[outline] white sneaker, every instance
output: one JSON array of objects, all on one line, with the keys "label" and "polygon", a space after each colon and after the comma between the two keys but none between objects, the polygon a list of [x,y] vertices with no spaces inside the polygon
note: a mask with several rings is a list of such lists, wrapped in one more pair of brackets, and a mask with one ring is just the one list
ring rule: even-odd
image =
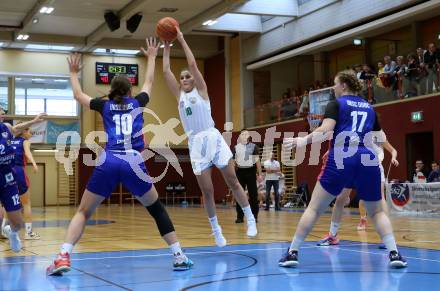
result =
[{"label": "white sneaker", "polygon": [[217,246],[219,247],[223,247],[226,246],[227,242],[225,238],[222,233],[222,229],[220,228],[218,228],[218,229],[214,231],[212,235],[215,237],[215,241]]},{"label": "white sneaker", "polygon": [[26,232],[25,235],[24,239],[27,240],[39,240],[41,238],[40,235],[32,231],[30,232]]},{"label": "white sneaker", "polygon": [[7,226],[2,227],[1,232],[2,236],[8,239],[9,239],[9,234],[10,236],[11,230],[10,225],[5,225]]},{"label": "white sneaker", "polygon": [[255,220],[249,221],[248,219],[247,224],[247,236],[251,237],[255,237],[256,236],[258,232],[257,229],[256,222]]},{"label": "white sneaker", "polygon": [[21,250],[22,244],[21,246],[21,241],[17,232],[12,232],[9,225],[4,228],[9,228],[9,240],[10,246],[12,251],[17,253],[18,252]]},{"label": "white sneaker", "polygon": [[5,238],[7,239],[8,237],[4,230],[4,229],[6,225],[6,219],[3,219],[2,222],[1,227],[1,231],[0,233],[1,237]]}]

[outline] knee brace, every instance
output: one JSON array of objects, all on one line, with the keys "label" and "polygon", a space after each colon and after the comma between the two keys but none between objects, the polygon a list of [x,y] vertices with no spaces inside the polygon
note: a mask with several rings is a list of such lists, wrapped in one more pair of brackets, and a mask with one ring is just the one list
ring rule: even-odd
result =
[{"label": "knee brace", "polygon": [[162,236],[174,231],[175,230],[172,222],[168,215],[167,211],[166,210],[163,206],[159,199],[158,199],[151,205],[146,207],[149,213],[154,219],[161,235]]}]

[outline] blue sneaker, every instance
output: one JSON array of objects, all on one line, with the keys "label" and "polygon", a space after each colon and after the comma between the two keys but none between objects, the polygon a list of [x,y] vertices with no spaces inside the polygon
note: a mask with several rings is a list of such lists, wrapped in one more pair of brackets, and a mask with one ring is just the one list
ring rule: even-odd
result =
[{"label": "blue sneaker", "polygon": [[298,260],[298,251],[292,251],[288,250],[279,261],[279,266],[282,267],[289,267],[293,268],[297,267],[299,263]]},{"label": "blue sneaker", "polygon": [[407,263],[405,259],[396,251],[391,251],[389,254],[389,260],[390,258],[389,266],[392,268],[403,268],[407,267]]},{"label": "blue sneaker", "polygon": [[176,257],[174,262],[173,265],[173,270],[176,271],[185,271],[190,269],[193,267],[194,263],[189,259],[185,256],[178,256],[180,257]]}]

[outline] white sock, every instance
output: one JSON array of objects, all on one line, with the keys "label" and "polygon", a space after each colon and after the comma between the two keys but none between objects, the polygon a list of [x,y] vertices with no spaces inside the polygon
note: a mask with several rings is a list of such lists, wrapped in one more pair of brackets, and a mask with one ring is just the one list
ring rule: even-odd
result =
[{"label": "white sock", "polygon": [[177,257],[182,256],[184,255],[179,242],[175,242],[177,243],[172,244],[169,246],[173,254],[173,255]]},{"label": "white sock", "polygon": [[250,207],[250,205],[247,206],[242,208],[243,212],[245,215],[248,222],[252,221],[256,221],[255,220],[254,216]]},{"label": "white sock", "polygon": [[388,251],[397,251],[397,248],[394,236],[391,232],[391,234],[388,234],[382,237],[382,240],[386,247]]},{"label": "white sock", "polygon": [[1,225],[2,230],[6,225],[7,223],[7,219],[5,218],[3,218]]},{"label": "white sock", "polygon": [[31,233],[32,231],[32,224],[31,222],[29,223],[25,223],[25,229],[26,233]]},{"label": "white sock", "polygon": [[69,243],[63,243],[63,244],[60,250],[60,253],[66,253],[71,254],[73,249],[73,245]]},{"label": "white sock", "polygon": [[292,240],[291,245],[289,249],[291,252],[291,250],[298,251],[301,244],[303,243],[305,239],[304,237],[300,237],[296,235],[295,235]]},{"label": "white sock", "polygon": [[210,216],[209,221],[211,225],[212,230],[215,231],[219,229],[220,229],[220,224],[219,226],[217,216],[213,216],[215,217],[211,217]]},{"label": "white sock", "polygon": [[330,228],[330,233],[332,236],[336,236],[338,232],[339,226],[340,228],[340,223],[338,223],[331,221]]}]

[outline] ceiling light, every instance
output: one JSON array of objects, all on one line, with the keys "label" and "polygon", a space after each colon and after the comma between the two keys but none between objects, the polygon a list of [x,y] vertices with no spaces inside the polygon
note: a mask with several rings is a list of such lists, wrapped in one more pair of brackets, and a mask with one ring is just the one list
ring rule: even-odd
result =
[{"label": "ceiling light", "polygon": [[25,34],[19,34],[16,39],[19,40],[27,40],[29,37],[29,35]]},{"label": "ceiling light", "polygon": [[103,54],[109,53],[113,54],[130,55],[135,55],[139,53],[140,52],[139,50],[121,49],[111,49],[101,48],[97,48],[93,50],[94,53]]},{"label": "ceiling light", "polygon": [[[165,47],[163,43],[161,46],[160,44],[160,48],[164,48]],[[170,43],[170,47],[174,46],[173,45],[173,43]]]},{"label": "ceiling light", "polygon": [[40,8],[39,12],[43,14],[50,14],[54,11],[54,7],[53,7],[44,6]]},{"label": "ceiling light", "polygon": [[55,79],[54,82],[64,83],[69,81],[66,79]]},{"label": "ceiling light", "polygon": [[33,18],[32,22],[33,24],[37,24],[39,21],[39,19],[37,18]]},{"label": "ceiling light", "polygon": [[50,50],[65,51],[69,51],[73,50],[74,47],[72,46],[51,45],[30,44],[29,44],[27,45],[26,45],[25,49],[36,50]]},{"label": "ceiling light", "polygon": [[137,50],[121,49],[112,49],[111,52],[116,54],[120,54],[135,55],[139,53],[141,51]]},{"label": "ceiling light", "polygon": [[210,20],[212,19],[208,20],[202,23],[204,24],[201,25],[206,26],[211,26],[217,23],[219,21],[215,20]]}]

